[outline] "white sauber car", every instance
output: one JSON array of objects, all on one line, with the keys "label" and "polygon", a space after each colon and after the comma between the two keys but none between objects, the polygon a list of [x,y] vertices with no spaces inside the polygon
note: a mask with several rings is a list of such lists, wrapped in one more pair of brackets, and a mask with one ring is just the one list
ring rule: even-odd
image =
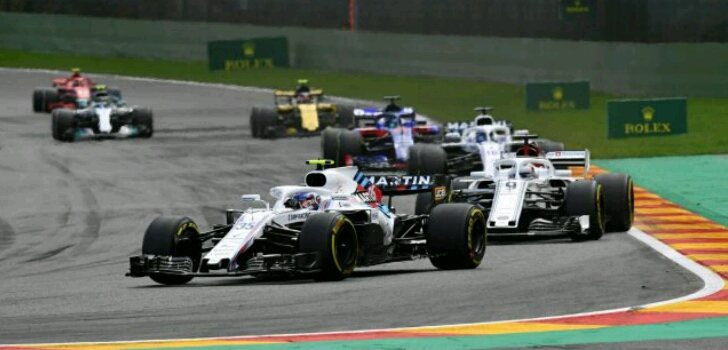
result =
[{"label": "white sauber car", "polygon": [[[547,153],[544,157],[518,156],[511,154],[506,158],[495,161],[493,174],[453,179],[452,189],[449,201],[475,204],[482,207],[488,217],[487,228],[490,235],[534,235],[538,234],[567,235],[575,241],[600,239],[605,232],[620,232],[629,230],[632,224],[634,211],[632,178],[628,175],[617,173],[598,175],[592,179],[586,178],[589,168],[589,151],[563,151]],[[418,194],[417,212],[427,212],[431,198]],[[582,176],[572,176],[573,167],[583,168]]]},{"label": "white sauber car", "polygon": [[270,192],[276,200],[272,205],[260,199],[260,195],[243,195],[243,209],[228,210],[226,223],[201,233],[196,223],[187,217],[159,217],[152,222],[144,235],[142,255],[131,257],[128,277],[148,277],[161,284],[183,284],[196,277],[310,273],[321,279],[337,280],[349,276],[355,267],[428,257],[435,267],[446,269],[465,269],[478,267],[486,250],[486,221],[483,212],[475,205],[464,203],[441,204],[429,213],[420,215],[398,214],[389,206],[380,202],[382,195],[412,194],[425,192],[443,201],[447,188],[436,184],[432,176],[366,176],[355,167],[347,167],[324,169],[334,161],[315,160],[307,163],[317,165],[317,169],[305,175],[305,185],[273,187]]}]

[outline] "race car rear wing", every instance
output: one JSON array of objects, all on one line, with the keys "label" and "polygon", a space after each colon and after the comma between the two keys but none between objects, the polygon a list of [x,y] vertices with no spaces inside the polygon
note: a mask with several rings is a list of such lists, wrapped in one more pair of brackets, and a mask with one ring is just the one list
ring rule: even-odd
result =
[{"label": "race car rear wing", "polygon": [[[274,90],[274,95],[278,97],[294,97],[297,93],[293,90]],[[323,90],[321,89],[312,89],[309,91],[309,95],[314,96],[319,96],[323,95]]]},{"label": "race car rear wing", "polygon": [[580,169],[584,172],[580,175],[585,177],[588,174],[590,166],[590,153],[588,149],[583,151],[564,151],[550,152],[546,154],[546,158],[553,164],[555,169],[558,171],[569,171],[570,176],[574,175],[573,172],[578,169]]},{"label": "race car rear wing", "polygon": [[367,178],[380,192],[382,196],[388,196],[388,207],[392,208],[392,199],[394,196],[424,193],[431,193],[433,203],[440,204],[446,199],[449,186],[449,178],[444,175],[374,175]]},{"label": "race car rear wing", "polygon": [[381,191],[382,195],[389,196],[407,195],[412,194],[428,192],[432,191],[436,187],[441,186],[446,187],[449,179],[444,175],[364,175],[365,179],[355,179],[365,188],[370,184],[377,187]]},{"label": "race car rear wing", "polygon": [[[512,123],[507,120],[494,120],[489,116],[479,116],[473,121],[458,121],[448,122],[444,124],[446,133],[462,135],[467,129],[477,126],[491,125],[507,127],[507,128],[512,129]],[[493,122],[483,122],[488,120],[489,120],[489,118]]]}]

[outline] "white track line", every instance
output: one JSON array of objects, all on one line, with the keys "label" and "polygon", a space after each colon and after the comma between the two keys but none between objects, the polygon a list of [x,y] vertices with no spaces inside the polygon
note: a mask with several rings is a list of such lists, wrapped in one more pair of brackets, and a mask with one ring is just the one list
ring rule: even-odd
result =
[{"label": "white track line", "polygon": [[[187,338],[125,341],[97,342],[83,342],[22,344],[30,346],[48,346],[71,345],[141,343],[181,341],[202,341],[209,340],[250,339],[264,337],[293,337],[313,335],[331,335],[344,333],[353,334],[358,334],[374,332],[418,330],[478,325],[487,325],[517,322],[554,320],[567,317],[588,316],[642,309],[692,300],[713,294],[724,288],[726,282],[716,273],[688,258],[667,245],[640,230],[633,228],[628,234],[697,276],[704,282],[704,286],[699,290],[688,295],[663,301],[635,306],[589,312],[542,317],[483,322],[441,325],[377,329],[345,331],[257,335],[220,337]],[[213,83],[207,83],[139,77],[130,77],[114,75],[92,74],[89,76],[106,77],[125,80],[142,81],[227,89],[232,90],[258,92],[264,93],[274,91],[270,89],[237,86]],[[64,74],[64,71],[36,69],[26,69],[0,68],[0,72],[7,71],[14,71],[34,73],[43,73]],[[0,344],[0,346],[17,346],[20,344]],[[353,102],[363,102],[359,100],[341,98]]]}]

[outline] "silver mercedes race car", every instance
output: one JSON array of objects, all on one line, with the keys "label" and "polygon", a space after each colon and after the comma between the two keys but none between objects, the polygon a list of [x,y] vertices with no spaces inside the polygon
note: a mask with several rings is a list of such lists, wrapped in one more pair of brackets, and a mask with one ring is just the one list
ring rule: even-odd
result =
[{"label": "silver mercedes race car", "polygon": [[148,138],[153,135],[153,115],[150,108],[137,106],[129,106],[121,99],[101,89],[95,93],[91,102],[85,109],[72,110],[63,108],[52,110],[52,135],[54,139],[66,142],[72,142],[87,139],[100,139],[137,137]]},{"label": "silver mercedes race car", "polygon": [[[475,204],[482,208],[488,217],[487,228],[490,235],[534,235],[538,234],[567,235],[576,241],[600,239],[605,232],[620,232],[629,230],[632,226],[634,211],[633,182],[629,175],[617,173],[598,175],[591,179],[585,177],[589,169],[589,151],[565,151],[548,153],[541,157],[512,155],[494,162],[494,174],[472,177],[461,177],[453,180],[448,201]],[[416,213],[427,212],[432,206],[432,198],[425,195],[418,195]],[[572,176],[574,166],[583,169],[581,176]]]},{"label": "silver mercedes race car", "polygon": [[428,257],[434,266],[443,269],[468,269],[478,267],[485,254],[486,244],[485,216],[477,206],[465,203],[441,204],[425,215],[397,214],[391,206],[381,203],[382,196],[417,193],[434,193],[434,198],[443,201],[446,189],[429,176],[366,176],[354,166],[324,169],[334,161],[308,161],[318,168],[305,176],[305,185],[273,187],[269,193],[277,200],[271,205],[258,195],[243,195],[241,208],[228,210],[226,223],[214,226],[211,231],[201,232],[194,221],[186,217],[159,217],[150,224],[144,236],[141,255],[131,257],[128,277],[148,277],[161,284],[184,284],[197,277],[281,275],[311,274],[320,279],[337,280],[350,276],[355,267]]}]

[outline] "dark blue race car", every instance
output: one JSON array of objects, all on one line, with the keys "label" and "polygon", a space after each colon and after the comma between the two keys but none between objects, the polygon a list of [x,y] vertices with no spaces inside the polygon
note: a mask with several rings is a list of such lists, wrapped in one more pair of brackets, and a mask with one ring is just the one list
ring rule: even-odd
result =
[{"label": "dark blue race car", "polygon": [[325,129],[322,135],[322,156],[326,159],[333,159],[338,166],[355,165],[364,170],[380,170],[407,169],[409,157],[419,156],[420,143],[432,143],[441,142],[442,136],[441,127],[423,119],[418,119],[413,107],[403,107],[396,104],[399,96],[386,96],[389,104],[383,108],[363,108],[354,110],[355,129],[350,130],[335,128]]}]

